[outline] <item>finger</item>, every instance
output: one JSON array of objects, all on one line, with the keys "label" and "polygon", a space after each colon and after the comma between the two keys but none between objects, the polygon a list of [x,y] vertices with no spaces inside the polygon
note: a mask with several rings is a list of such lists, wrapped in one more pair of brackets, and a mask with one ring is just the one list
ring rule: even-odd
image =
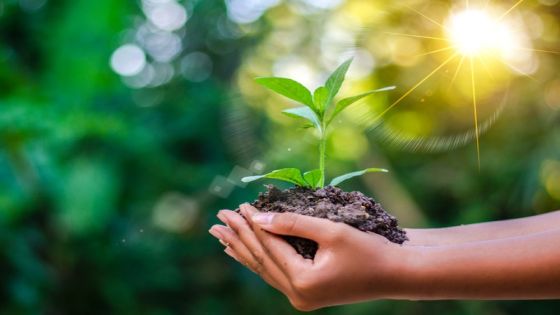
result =
[{"label": "finger", "polygon": [[330,240],[335,231],[339,230],[339,224],[328,220],[309,216],[292,213],[283,213],[259,212],[252,215],[252,222],[265,230],[275,234],[295,236],[313,240],[320,244],[321,243]]},{"label": "finger", "polygon": [[[257,238],[261,243],[263,248],[281,270],[291,279],[293,278],[297,271],[301,271],[306,265],[312,263],[312,261],[304,259],[289,243],[279,237],[264,230],[257,225],[255,225],[254,232]],[[247,204],[239,206],[241,211],[249,223],[252,224],[252,216],[259,212],[257,209]]]},{"label": "finger", "polygon": [[219,212],[219,217],[223,218],[239,239],[246,247],[252,255],[247,258],[252,267],[259,273],[266,273],[268,274],[279,282],[285,292],[291,288],[287,277],[284,273],[275,263],[270,256],[267,255],[255,235],[253,231],[244,218],[236,212],[225,210]]},{"label": "finger", "polygon": [[[248,257],[252,256],[252,255],[246,246],[241,242],[237,236],[230,228],[220,225],[213,225],[209,231],[213,236],[220,240],[220,241],[224,246],[229,247],[235,249],[239,253],[240,253],[242,257]],[[245,264],[248,264],[246,259],[242,262]]]},{"label": "finger", "polygon": [[219,212],[218,217],[226,221],[228,226],[231,228],[243,243],[255,257],[256,260],[262,264],[263,256],[263,250],[261,245],[258,240],[255,236],[247,221],[239,214],[235,212],[228,210],[223,210]]},{"label": "finger", "polygon": [[254,258],[252,260],[256,261],[255,268],[261,269],[264,267],[265,259],[265,254],[262,247],[260,243],[249,226],[246,220],[239,214],[235,212],[227,210],[223,210],[218,213],[219,218],[223,219],[227,222],[229,227],[234,231],[236,235],[247,248]]},{"label": "finger", "polygon": [[226,246],[226,248],[230,248],[237,253],[236,257],[239,258],[239,262],[244,265],[245,265],[259,275],[259,270],[254,263],[254,259],[250,251],[239,238],[235,232],[228,227],[223,226],[219,225],[213,225],[209,232],[214,236],[220,240],[220,242]]},{"label": "finger", "polygon": [[268,283],[272,286],[281,291],[287,282],[287,280],[283,274],[275,274],[267,271],[265,273],[261,268],[257,268],[256,263],[251,253],[232,230],[227,227],[219,225],[213,225],[209,232],[214,236],[220,240],[222,244],[227,244],[224,252],[256,274],[260,276]]},{"label": "finger", "polygon": [[[230,247],[225,247],[224,251],[227,255],[231,257],[238,262],[246,267],[250,270],[255,273],[256,272],[250,268],[243,260],[240,256],[234,249]],[[263,280],[271,286],[278,290],[282,292],[282,287],[277,281],[270,277],[266,275],[259,275]]]},{"label": "finger", "polygon": [[247,265],[247,263],[243,261],[243,259],[230,247],[226,247],[224,250],[224,251],[227,255],[231,257],[239,263],[244,266],[250,269]]}]

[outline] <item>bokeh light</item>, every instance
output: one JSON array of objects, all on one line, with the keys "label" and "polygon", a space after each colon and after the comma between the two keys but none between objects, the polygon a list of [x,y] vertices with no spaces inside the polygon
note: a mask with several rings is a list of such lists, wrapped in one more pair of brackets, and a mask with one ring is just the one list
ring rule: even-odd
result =
[{"label": "bokeh light", "polygon": [[154,207],[153,214],[153,221],[156,226],[170,232],[179,233],[185,233],[191,228],[192,228],[199,214],[199,208],[196,201],[178,192],[170,192],[163,195]]},{"label": "bokeh light", "polygon": [[174,0],[145,0],[143,3],[143,9],[150,22],[155,26],[164,31],[174,31],[179,29],[184,26],[187,21],[187,12],[185,8]]},{"label": "bokeh light", "polygon": [[229,18],[236,23],[245,24],[254,22],[262,16],[266,10],[270,8],[279,4],[281,0],[226,0]]},{"label": "bokeh light", "polygon": [[146,57],[143,50],[136,45],[130,44],[125,44],[117,49],[113,54],[110,61],[112,69],[117,73],[123,76],[131,76],[135,75],[139,73],[143,70],[146,65]]},{"label": "bokeh light", "polygon": [[180,70],[182,75],[188,80],[194,82],[201,82],[209,78],[212,74],[213,64],[211,59],[208,55],[201,52],[193,52],[188,54],[183,57],[180,63]]}]

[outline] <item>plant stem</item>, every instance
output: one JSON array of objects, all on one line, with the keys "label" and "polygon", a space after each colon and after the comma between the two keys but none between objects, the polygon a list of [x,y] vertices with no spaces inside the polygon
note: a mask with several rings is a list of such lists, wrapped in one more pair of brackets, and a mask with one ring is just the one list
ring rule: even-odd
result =
[{"label": "plant stem", "polygon": [[321,174],[320,187],[323,188],[325,184],[325,166],[326,146],[326,132],[324,127],[321,133],[321,135],[319,147],[319,167]]}]

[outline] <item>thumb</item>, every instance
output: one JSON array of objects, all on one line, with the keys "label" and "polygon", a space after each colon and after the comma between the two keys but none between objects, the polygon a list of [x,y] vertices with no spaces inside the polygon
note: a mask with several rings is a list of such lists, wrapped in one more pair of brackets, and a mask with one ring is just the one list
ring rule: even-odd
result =
[{"label": "thumb", "polygon": [[294,236],[310,239],[320,242],[326,233],[330,233],[336,224],[333,222],[326,219],[317,218],[309,216],[292,213],[257,212],[253,214],[251,218],[253,223],[265,230],[275,234]]}]

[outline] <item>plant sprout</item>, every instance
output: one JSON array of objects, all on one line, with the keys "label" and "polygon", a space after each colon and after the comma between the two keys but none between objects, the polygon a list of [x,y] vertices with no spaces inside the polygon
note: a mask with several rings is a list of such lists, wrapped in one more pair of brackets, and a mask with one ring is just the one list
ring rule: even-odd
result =
[{"label": "plant sprout", "polygon": [[[319,135],[319,168],[307,172],[303,172],[296,168],[286,168],[275,170],[267,174],[241,178],[244,183],[266,178],[280,180],[304,187],[313,188],[323,188],[325,184],[325,162],[326,152],[327,130],[335,118],[349,106],[362,99],[373,94],[394,89],[394,86],[378,89],[342,99],[335,103],[334,101],[341,87],[352,61],[350,58],[337,68],[326,81],[325,85],[317,88],[313,93],[300,83],[291,79],[276,77],[261,77],[256,79],[257,83],[275,92],[300,103],[304,106],[287,109],[282,112],[290,117],[307,120],[311,127],[316,128]],[[387,172],[387,170],[378,168],[368,168],[363,170],[349,173],[333,178],[330,182],[329,186],[335,186],[351,178],[374,172]]]}]

